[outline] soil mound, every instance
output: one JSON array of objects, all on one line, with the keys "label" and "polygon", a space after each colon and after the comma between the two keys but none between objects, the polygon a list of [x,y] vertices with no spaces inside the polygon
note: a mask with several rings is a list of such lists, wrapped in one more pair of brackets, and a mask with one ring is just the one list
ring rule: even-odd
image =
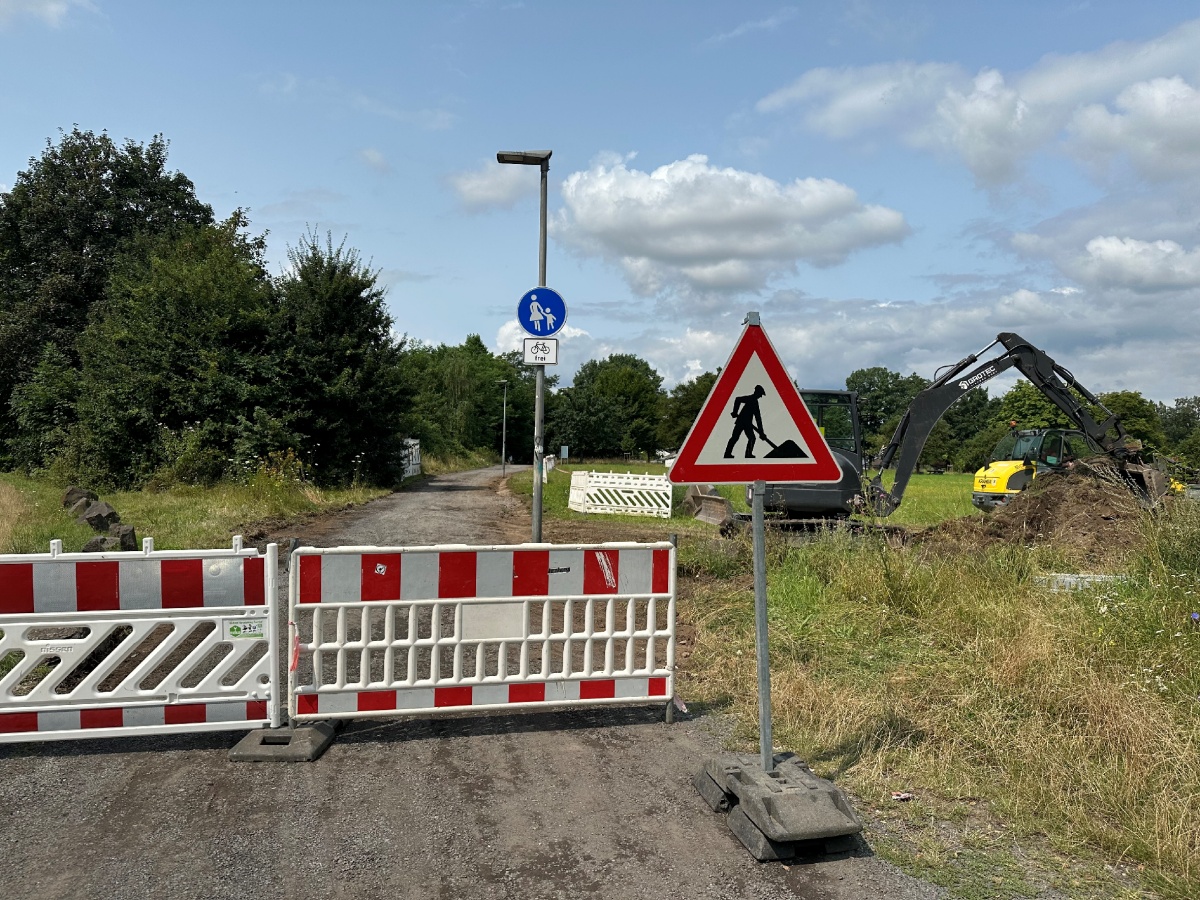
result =
[{"label": "soil mound", "polygon": [[934,546],[951,544],[959,549],[1004,543],[1026,546],[1042,545],[1054,548],[1068,561],[1090,572],[1118,566],[1142,546],[1141,522],[1144,512],[1136,496],[1122,481],[1114,466],[1099,459],[1072,473],[1043,475],[1005,506],[982,516],[951,521],[926,533],[920,543]]}]

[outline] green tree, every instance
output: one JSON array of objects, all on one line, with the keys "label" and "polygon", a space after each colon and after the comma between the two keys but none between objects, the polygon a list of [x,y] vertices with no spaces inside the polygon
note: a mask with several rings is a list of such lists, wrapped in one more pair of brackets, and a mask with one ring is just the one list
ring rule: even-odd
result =
[{"label": "green tree", "polygon": [[1098,398],[1111,412],[1117,415],[1129,436],[1142,441],[1147,448],[1162,451],[1167,445],[1167,440],[1155,402],[1145,399],[1139,391],[1120,391],[1100,394]]},{"label": "green tree", "polygon": [[662,401],[662,410],[658,434],[658,446],[663,449],[678,449],[698,416],[702,407],[717,379],[717,373],[707,372],[694,378],[676,385]]},{"label": "green tree", "polygon": [[1002,421],[1015,424],[1015,428],[1026,429],[1057,427],[1073,427],[1070,419],[1035,386],[1025,379],[1020,379],[1002,396],[999,410]]},{"label": "green tree", "polygon": [[586,387],[573,386],[558,392],[547,420],[548,446],[567,445],[573,458],[617,456],[621,452],[623,436],[623,408],[616,398]]},{"label": "green tree", "polygon": [[290,267],[276,282],[277,309],[272,321],[270,347],[281,380],[270,411],[286,431],[303,436],[302,456],[322,482],[339,483],[358,477],[384,484],[399,477],[402,441],[410,433],[412,388],[404,382],[401,364],[405,341],[392,333],[393,321],[385,306],[385,292],[378,284],[378,273],[362,262],[356,250],[333,244],[329,234],[322,243],[315,233],[308,233],[288,253]]},{"label": "green tree", "polygon": [[[644,360],[632,354],[614,354],[603,360],[589,360],[580,367],[573,381],[574,390],[585,394],[590,393],[614,402],[612,408],[619,411],[621,435],[619,449],[625,452],[642,452],[652,455],[656,449],[662,377]],[[597,410],[603,407],[593,404]]]},{"label": "green tree", "polygon": [[265,351],[271,311],[271,284],[262,262],[263,241],[244,234],[245,217],[238,212],[219,226],[191,226],[165,236],[141,235],[115,261],[106,299],[96,306],[92,322],[78,341],[82,365],[74,440],[81,470],[99,485],[136,486],[158,471],[185,481],[209,482],[223,474],[237,435],[238,416],[270,402],[277,373]]},{"label": "green tree", "polygon": [[1189,438],[1200,426],[1200,395],[1186,398],[1177,398],[1172,407],[1162,403],[1157,403],[1157,410],[1168,446],[1172,447]]},{"label": "green tree", "polygon": [[[858,405],[862,432],[870,446],[875,450],[891,438],[894,424],[909,406],[916,395],[928,385],[928,381],[915,373],[905,377],[884,367],[872,367],[853,371],[846,379],[846,389],[858,392]],[[886,427],[890,419],[893,423],[891,430]]]},{"label": "green tree", "polygon": [[120,146],[107,136],[75,128],[54,145],[50,140],[40,158],[31,158],[28,169],[19,173],[11,190],[0,194],[0,357],[6,362],[0,369],[0,443],[14,435],[10,402],[14,389],[31,376],[49,343],[74,363],[76,338],[88,320],[89,309],[104,297],[114,259],[130,239],[139,234],[163,235],[183,226],[212,224],[212,208],[196,199],[193,183],[180,173],[167,171],[167,142],[159,135],[145,145],[129,140]]}]

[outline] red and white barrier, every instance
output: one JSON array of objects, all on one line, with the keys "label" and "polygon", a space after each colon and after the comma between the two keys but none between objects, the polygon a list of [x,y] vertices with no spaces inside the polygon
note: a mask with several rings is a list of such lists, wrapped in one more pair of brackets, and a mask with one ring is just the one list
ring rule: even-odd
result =
[{"label": "red and white barrier", "polygon": [[294,552],[289,597],[290,638],[289,711],[293,719],[350,718],[363,715],[431,713],[449,710],[655,702],[672,698],[675,642],[675,558],[673,545],[667,544],[607,544],[591,546],[531,544],[503,547],[301,548]]},{"label": "red and white barrier", "polygon": [[52,542],[51,553],[0,557],[0,742],[235,729],[280,724],[279,641],[275,623],[277,548],[270,544],[265,555],[243,548],[238,537],[230,550],[155,552],[149,538],[141,552],[63,554],[60,541]]}]

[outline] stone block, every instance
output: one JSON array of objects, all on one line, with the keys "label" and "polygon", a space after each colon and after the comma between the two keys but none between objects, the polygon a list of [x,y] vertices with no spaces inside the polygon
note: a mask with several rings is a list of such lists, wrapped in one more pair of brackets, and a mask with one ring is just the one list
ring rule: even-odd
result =
[{"label": "stone block", "polygon": [[72,509],[81,500],[87,500],[89,503],[98,501],[98,496],[95,492],[75,486],[70,486],[64,494],[62,502],[63,507],[67,509]]},{"label": "stone block", "polygon": [[111,526],[120,522],[120,517],[114,508],[106,502],[96,501],[91,503],[83,513],[79,516],[78,521],[87,524],[97,531],[106,532]]}]

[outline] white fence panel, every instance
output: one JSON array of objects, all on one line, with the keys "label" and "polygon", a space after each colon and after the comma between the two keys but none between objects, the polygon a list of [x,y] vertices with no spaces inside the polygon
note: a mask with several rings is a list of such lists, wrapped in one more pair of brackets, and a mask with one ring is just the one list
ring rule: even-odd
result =
[{"label": "white fence panel", "polygon": [[242,549],[239,536],[230,550],[154,551],[152,539],[145,539],[142,552],[63,554],[58,540],[47,554],[0,556],[0,742],[241,729],[280,724],[279,645],[275,611],[277,607],[277,547],[269,544],[265,555]]},{"label": "white fence panel", "polygon": [[572,479],[568,505],[570,509],[581,512],[637,515],[670,518],[672,506],[672,487],[666,476],[576,471],[572,473]]},{"label": "white fence panel", "polygon": [[404,466],[403,477],[407,478],[421,474],[421,453],[419,439],[406,439],[404,442]]},{"label": "white fence panel", "polygon": [[294,552],[289,595],[292,656],[289,668],[289,713],[294,720],[426,714],[451,711],[663,702],[674,696],[675,634],[675,553],[671,543],[469,547],[464,545],[404,548],[300,548]]}]

